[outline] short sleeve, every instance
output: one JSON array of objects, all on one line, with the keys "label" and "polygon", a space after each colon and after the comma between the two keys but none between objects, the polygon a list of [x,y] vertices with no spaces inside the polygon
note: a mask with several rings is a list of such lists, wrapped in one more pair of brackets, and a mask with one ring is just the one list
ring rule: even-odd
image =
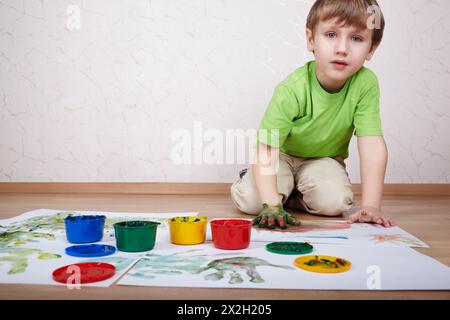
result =
[{"label": "short sleeve", "polygon": [[354,119],[353,123],[355,128],[355,134],[357,137],[368,136],[382,136],[383,134],[381,123],[380,112],[380,91],[378,82],[375,76],[370,83],[366,88],[362,94],[360,100],[358,101],[354,115]]},{"label": "short sleeve", "polygon": [[258,142],[277,148],[282,147],[292,128],[294,120],[299,115],[299,103],[294,93],[290,89],[283,85],[280,85],[275,88],[273,96],[262,119],[258,132]]}]

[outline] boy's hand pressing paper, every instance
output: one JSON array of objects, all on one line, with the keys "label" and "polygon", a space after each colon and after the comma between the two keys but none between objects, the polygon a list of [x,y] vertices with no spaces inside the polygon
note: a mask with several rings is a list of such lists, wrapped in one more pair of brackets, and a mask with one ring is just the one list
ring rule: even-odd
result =
[{"label": "boy's hand pressing paper", "polygon": [[287,212],[283,208],[282,204],[271,206],[263,203],[263,207],[261,213],[257,217],[253,219],[253,225],[257,225],[261,228],[266,228],[273,229],[278,227],[283,229],[287,228],[289,224],[292,225],[300,225],[300,222],[298,221]]},{"label": "boy's hand pressing paper", "polygon": [[374,223],[382,225],[385,227],[390,227],[394,226],[394,222],[388,217],[384,215],[381,211],[374,207],[364,206],[358,211],[350,216],[347,221],[349,223],[353,223],[357,222],[364,223]]}]

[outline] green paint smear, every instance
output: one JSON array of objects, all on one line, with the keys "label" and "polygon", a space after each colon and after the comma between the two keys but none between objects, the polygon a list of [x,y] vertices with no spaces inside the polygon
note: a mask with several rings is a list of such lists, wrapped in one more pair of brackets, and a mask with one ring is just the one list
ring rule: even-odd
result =
[{"label": "green paint smear", "polygon": [[251,282],[256,283],[261,283],[265,281],[257,271],[257,268],[262,266],[285,269],[295,269],[292,267],[272,264],[262,259],[251,257],[234,257],[217,259],[210,262],[210,255],[200,254],[188,256],[183,256],[181,252],[176,254],[164,255],[148,254],[143,258],[132,268],[128,274],[134,277],[150,279],[154,279],[156,275],[168,275],[195,274],[200,274],[207,271],[214,271],[204,276],[204,280],[216,281],[224,279],[228,279],[228,284],[237,284],[245,281],[241,273],[245,273]]},{"label": "green paint smear", "polygon": [[12,245],[15,246],[27,244],[29,242],[36,242],[36,240],[41,239],[51,240],[55,240],[55,235],[48,233],[32,232],[20,231],[14,231],[10,232],[4,232],[0,234],[0,247],[7,247]]},{"label": "green paint smear", "polygon": [[239,272],[244,271],[250,279],[250,282],[257,283],[261,283],[265,281],[257,271],[257,267],[267,266],[276,268],[289,269],[293,269],[292,267],[272,264],[262,259],[253,257],[234,257],[228,258],[214,260],[207,264],[207,266],[199,270],[197,273],[201,273],[209,270],[215,272],[204,277],[207,280],[222,280],[227,274],[229,278],[228,284],[242,283],[244,280]]},{"label": "green paint smear", "polygon": [[55,254],[45,252],[41,254],[38,257],[38,259],[43,260],[49,260],[61,258],[61,255]]},{"label": "green paint smear", "polygon": [[65,230],[64,220],[67,216],[76,214],[76,212],[61,212],[53,215],[32,217],[22,221],[15,222],[10,225],[6,226],[0,226],[10,232],[15,231],[34,231],[40,229],[44,229],[52,231]]},{"label": "green paint smear", "polygon": [[0,248],[0,254],[10,254],[8,255],[0,257],[0,265],[7,263],[11,264],[11,267],[7,274],[11,275],[25,272],[28,266],[28,259],[30,256],[35,254],[38,255],[38,259],[43,260],[57,259],[62,257],[60,255],[47,252],[45,252],[39,249],[17,248]]}]

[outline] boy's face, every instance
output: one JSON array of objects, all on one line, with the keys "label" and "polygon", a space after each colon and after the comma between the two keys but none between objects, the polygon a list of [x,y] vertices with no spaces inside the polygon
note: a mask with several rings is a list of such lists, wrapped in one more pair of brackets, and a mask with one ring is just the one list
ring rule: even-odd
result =
[{"label": "boy's face", "polygon": [[343,26],[344,23],[338,24],[338,19],[334,18],[326,21],[320,21],[316,27],[314,35],[311,30],[307,29],[307,42],[309,51],[314,51],[317,69],[317,76],[322,85],[329,91],[336,91],[345,83],[347,79],[357,72],[363,65],[365,61],[371,59],[377,47],[377,46],[372,47],[372,30],[366,28],[359,31],[356,27],[350,26]]}]

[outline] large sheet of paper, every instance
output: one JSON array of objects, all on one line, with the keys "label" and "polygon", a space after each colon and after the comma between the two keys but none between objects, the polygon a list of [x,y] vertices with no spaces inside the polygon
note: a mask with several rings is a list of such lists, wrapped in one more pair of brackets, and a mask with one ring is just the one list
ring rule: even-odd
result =
[{"label": "large sheet of paper", "polygon": [[118,285],[176,287],[231,288],[287,289],[348,290],[450,290],[450,268],[427,256],[407,247],[361,247],[319,244],[314,246],[313,254],[337,256],[349,260],[352,264],[350,270],[344,273],[324,274],[309,272],[296,267],[293,262],[298,256],[274,254],[265,250],[265,244],[261,242],[253,242],[248,249],[236,251],[217,250],[209,243],[195,246],[159,249],[149,252],[134,265],[126,275],[119,280]]},{"label": "large sheet of paper", "polygon": [[[192,246],[178,246],[171,243],[167,219],[176,216],[196,216],[198,212],[154,213],[105,212],[94,211],[67,211],[40,209],[10,219],[0,220],[0,283],[61,285],[52,279],[52,271],[62,266],[80,262],[92,261],[111,263],[117,267],[116,276],[103,282],[85,285],[106,287],[117,281],[123,285],[156,286],[256,288],[363,290],[373,289],[388,290],[450,290],[450,275],[448,267],[407,247],[411,245],[420,245],[421,241],[401,229],[391,229],[365,224],[348,225],[342,221],[303,221],[301,230],[277,231],[253,228],[251,245],[248,249],[236,251],[218,250],[209,239],[204,244]],[[64,219],[69,214],[103,214],[107,217],[102,243],[116,246],[113,228],[115,222],[129,220],[149,220],[161,222],[158,227],[155,248],[151,251],[140,253],[117,252],[111,256],[88,259],[65,256],[64,249],[72,244],[66,241]],[[352,262],[351,270],[341,274],[316,274],[296,268],[293,263],[295,256],[280,255],[267,252],[264,247],[267,241],[281,241],[285,240],[306,241],[313,243],[315,248],[313,254],[322,254],[342,257]],[[374,234],[378,236],[377,241],[373,240]],[[210,227],[207,232],[210,238]]]},{"label": "large sheet of paper", "polygon": [[[116,246],[113,228],[113,224],[120,221],[135,220],[149,220],[161,222],[157,229],[156,248],[160,244],[167,242],[167,218],[180,215],[187,216],[195,216],[198,212],[160,213],[138,213],[116,212],[84,211],[68,211],[40,209],[9,219],[0,220],[0,283],[64,285],[52,280],[52,272],[58,268],[76,263],[93,261],[100,262],[98,258],[82,258],[72,257],[65,254],[65,248],[72,245],[66,239],[64,219],[68,214],[81,215],[102,214],[106,216],[105,226],[103,239],[99,243]],[[128,253],[117,251],[114,255],[102,258],[102,262],[113,264],[116,268],[116,276],[104,281],[82,285],[87,286],[108,287],[123,275],[144,253]]]},{"label": "large sheet of paper", "polygon": [[[265,242],[272,241],[292,241],[307,242],[321,244],[340,244],[362,246],[396,246],[419,247],[429,247],[428,245],[416,237],[397,226],[389,228],[374,224],[360,223],[349,224],[342,220],[302,220],[300,226],[290,227],[286,229],[268,229],[253,227],[251,237],[252,241],[261,241]],[[207,239],[212,240],[210,228],[208,228]]]}]

